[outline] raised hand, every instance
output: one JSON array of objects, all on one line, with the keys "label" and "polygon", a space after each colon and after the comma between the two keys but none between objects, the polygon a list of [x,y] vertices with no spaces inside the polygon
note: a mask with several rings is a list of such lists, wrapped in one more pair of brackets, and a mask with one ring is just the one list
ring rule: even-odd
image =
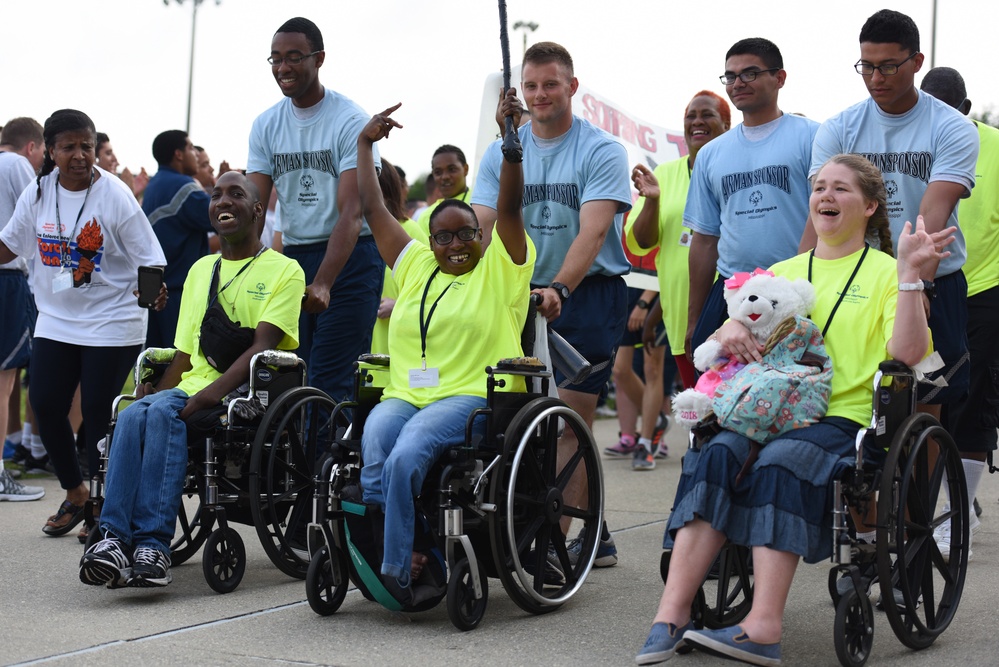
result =
[{"label": "raised hand", "polygon": [[934,267],[951,253],[944,249],[956,239],[952,237],[957,227],[949,227],[934,233],[927,233],[923,218],[920,214],[917,218],[914,230],[911,222],[906,221],[897,241],[897,253],[898,271],[900,278],[909,279],[902,274],[914,270],[918,274],[923,268]]},{"label": "raised hand", "polygon": [[654,175],[652,171],[642,164],[637,164],[632,171],[632,180],[635,188],[642,197],[656,199],[660,197],[660,190],[658,180]]},{"label": "raised hand", "polygon": [[376,142],[384,138],[388,137],[390,130],[394,127],[402,128],[403,126],[391,118],[391,114],[401,107],[401,102],[373,116],[361,131],[361,137],[372,143]]}]

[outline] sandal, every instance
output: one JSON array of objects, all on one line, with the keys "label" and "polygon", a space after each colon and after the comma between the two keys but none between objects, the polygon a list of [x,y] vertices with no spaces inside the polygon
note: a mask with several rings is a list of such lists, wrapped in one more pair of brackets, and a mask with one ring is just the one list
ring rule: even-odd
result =
[{"label": "sandal", "polygon": [[77,535],[78,541],[82,544],[86,544],[90,533],[90,525],[89,527],[85,521],[83,525]]},{"label": "sandal", "polygon": [[[74,505],[70,500],[65,500],[60,506],[56,514],[50,517],[42,530],[46,534],[52,536],[61,536],[66,534],[79,524],[84,518],[84,505]],[[58,523],[68,516],[68,518],[65,523]]]}]

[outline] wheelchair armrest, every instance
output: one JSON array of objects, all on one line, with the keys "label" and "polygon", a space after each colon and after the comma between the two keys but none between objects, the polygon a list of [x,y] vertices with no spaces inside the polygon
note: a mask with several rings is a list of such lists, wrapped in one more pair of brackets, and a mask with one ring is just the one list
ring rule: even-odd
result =
[{"label": "wheelchair armrest", "polygon": [[134,368],[133,378],[136,387],[148,381],[154,381],[157,377],[174,359],[177,353],[176,348],[159,348],[151,347],[143,350],[138,356]]},{"label": "wheelchair armrest", "polygon": [[387,354],[374,354],[368,353],[366,354],[362,354],[358,359],[358,364],[366,364],[374,366],[389,366],[390,362],[390,356]]},{"label": "wheelchair armrest", "polygon": [[292,368],[303,362],[293,351],[271,350],[265,350],[254,355],[251,361],[251,368],[255,368],[258,362],[277,368]]}]

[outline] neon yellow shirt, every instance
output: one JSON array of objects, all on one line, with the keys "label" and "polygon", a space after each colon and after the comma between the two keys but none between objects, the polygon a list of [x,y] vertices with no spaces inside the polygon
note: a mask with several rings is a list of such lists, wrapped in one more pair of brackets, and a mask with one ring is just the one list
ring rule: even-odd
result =
[{"label": "neon yellow shirt", "polygon": [[970,198],[960,201],[958,211],[959,223],[966,240],[967,258],[963,268],[968,284],[968,297],[999,285],[999,186],[999,129],[975,121],[979,131],[980,151],[976,166],[975,180],[978,186],[973,189]]},{"label": "neon yellow shirt", "polygon": [[[879,363],[889,357],[886,346],[892,335],[896,308],[898,279],[895,259],[882,252],[872,249],[868,253],[825,334],[825,346],[833,362],[832,394],[826,416],[846,417],[866,428],[871,422],[873,394],[873,378]],[[824,330],[830,314],[863,252],[859,251],[848,256],[834,260],[813,259],[812,282],[816,294],[816,303],[809,318]],[[773,273],[792,279],[808,279],[809,253],[805,253],[771,266]]]},{"label": "neon yellow shirt", "polygon": [[[377,317],[372,332],[371,354],[388,354],[388,334],[391,317],[382,319]],[[381,298],[398,299],[398,287],[392,277],[391,269],[386,266],[384,276]],[[408,218],[399,222],[412,239],[418,240],[421,233],[416,222]]]},{"label": "neon yellow shirt", "polygon": [[[521,335],[527,316],[530,279],[533,273],[536,255],[533,243],[527,238],[527,261],[522,265],[514,265],[499,235],[495,234],[492,242],[475,268],[460,277],[437,271],[427,292],[423,318],[425,322],[433,303],[437,304],[427,326],[426,347],[426,367],[439,369],[439,385],[435,387],[410,388],[409,370],[421,368],[421,305],[428,280],[438,267],[434,254],[428,247],[417,242],[409,243],[397,261],[392,273],[400,289],[389,332],[389,346],[391,357],[389,385],[382,396],[399,398],[419,408],[444,398],[460,395],[486,396],[485,368],[505,358],[522,356]],[[523,378],[517,377],[507,384],[510,391],[524,391]]]},{"label": "neon yellow shirt", "polygon": [[[233,261],[223,259],[220,268],[219,289],[225,286],[238,272],[245,263],[254,262],[221,293],[220,301],[230,319],[245,327],[256,327],[259,322],[267,322],[281,329],[285,334],[276,348],[283,350],[294,350],[298,348],[299,318],[302,299],[305,289],[304,273],[298,263],[280,253],[267,249],[256,260],[248,259]],[[190,396],[205,388],[222,375],[210,365],[202,353],[199,342],[201,323],[204,317],[214,265],[219,255],[208,255],[198,260],[192,267],[185,281],[174,346],[179,350],[190,355],[192,368],[182,375],[178,388]]]},{"label": "neon yellow shirt", "polygon": [[656,247],[661,248],[655,261],[659,282],[664,324],[673,356],[683,355],[687,326],[689,283],[688,263],[691,232],[690,228],[683,225],[683,213],[691,176],[686,157],[661,164],[654,170],[661,192],[659,202],[659,245],[644,250],[638,245],[633,232],[634,222],[645,203],[645,197],[640,197],[634,205],[625,224],[625,237],[628,250],[638,256],[648,255]]},{"label": "neon yellow shirt", "polygon": [[[417,220],[419,235],[414,237],[425,245],[429,245],[430,230],[429,229],[431,214],[444,199],[442,198],[427,207],[421,213]],[[453,198],[468,204],[471,197],[471,190],[467,186],[464,192]]]}]

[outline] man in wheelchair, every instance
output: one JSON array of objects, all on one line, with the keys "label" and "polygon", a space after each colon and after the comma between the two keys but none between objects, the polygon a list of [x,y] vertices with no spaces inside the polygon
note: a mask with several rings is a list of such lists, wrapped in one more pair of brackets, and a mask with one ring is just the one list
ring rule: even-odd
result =
[{"label": "man in wheelchair", "polygon": [[121,413],[110,446],[105,497],[99,523],[100,539],[87,550],[80,562],[80,581],[92,585],[151,587],[170,584],[170,543],[177,519],[188,458],[188,422],[213,411],[222,410],[222,399],[248,382],[252,355],[268,349],[294,350],[298,345],[298,323],[305,278],[299,264],[263,247],[257,232],[265,211],[255,187],[242,173],[230,171],[219,178],[211,194],[210,219],[221,240],[221,256],[205,256],[193,266],[185,282],[175,343],[177,352],[156,388],[149,384],[136,387],[137,401]]},{"label": "man in wheelchair", "polygon": [[[664,542],[672,551],[666,583],[648,640],[635,659],[638,664],[656,664],[692,648],[751,664],[779,666],[783,612],[799,557],[812,564],[832,554],[830,487],[844,457],[853,454],[858,431],[870,423],[874,371],[887,355],[912,366],[924,357],[930,343],[920,277],[950,253],[941,250],[952,241],[953,227],[928,235],[919,216],[914,227],[908,221],[897,245],[897,261],[892,259],[884,186],[880,172],[862,156],[837,154],[826,163],[814,178],[809,207],[818,238],[815,249],[771,267],[775,274],[811,280],[818,298],[810,317],[823,330],[826,348],[833,363],[832,397],[825,418],[815,425],[789,432],[767,444],[743,481],[735,480],[750,451],[748,438],[724,430],[699,448],[688,451]],[[751,548],[755,578],[752,608],[741,625],[715,630],[696,630],[691,620],[691,606],[709,568],[726,539]],[[715,335],[726,350],[744,363],[761,360],[761,348],[742,325],[729,321]]]},{"label": "man in wheelchair", "polygon": [[[391,117],[398,104],[373,117],[358,137],[358,180],[364,214],[383,257],[400,288],[389,333],[390,379],[379,404],[370,412],[363,430],[361,483],[364,503],[381,508],[384,513],[384,553],[380,571],[385,588],[404,606],[413,606],[426,591],[414,583],[428,561],[426,555],[413,553],[415,512],[414,501],[431,466],[447,449],[464,443],[466,421],[473,409],[486,407],[482,370],[502,358],[522,357],[521,332],[527,313],[535,250],[525,233],[521,211],[523,177],[519,163],[503,162],[497,226],[491,247],[483,254],[480,229],[471,207],[457,200],[444,201],[430,217],[430,247],[413,241],[384,206],[373,163],[372,145],[400,125]],[[515,128],[521,108],[512,88],[504,101],[499,119],[502,132],[504,116],[513,115]],[[522,376],[510,383],[512,390],[525,390]],[[484,419],[476,419],[476,429],[484,433]]]}]

